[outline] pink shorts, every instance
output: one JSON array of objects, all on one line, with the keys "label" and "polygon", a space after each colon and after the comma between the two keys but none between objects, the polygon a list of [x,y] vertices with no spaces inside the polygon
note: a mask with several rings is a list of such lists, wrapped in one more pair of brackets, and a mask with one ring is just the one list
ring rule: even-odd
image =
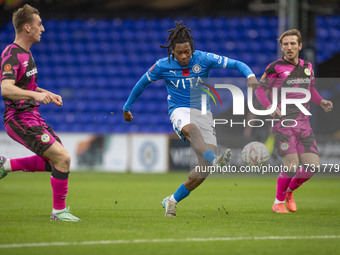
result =
[{"label": "pink shorts", "polygon": [[312,128],[295,128],[285,127],[283,128],[273,128],[273,133],[275,137],[275,145],[279,155],[283,156],[287,154],[295,154],[312,153],[319,154],[318,152],[317,145]]},{"label": "pink shorts", "polygon": [[23,145],[30,150],[40,156],[56,141],[61,142],[59,138],[54,132],[49,125],[47,125],[43,119],[39,115],[35,115],[26,111],[25,113],[18,114],[9,120],[5,124],[5,129],[8,135],[14,140],[18,142]]}]

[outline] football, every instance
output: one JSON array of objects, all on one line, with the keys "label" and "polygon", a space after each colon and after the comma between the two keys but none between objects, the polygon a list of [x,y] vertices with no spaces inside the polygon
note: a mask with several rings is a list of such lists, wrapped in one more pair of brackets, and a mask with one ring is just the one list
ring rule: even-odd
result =
[{"label": "football", "polygon": [[269,152],[267,148],[263,143],[259,142],[252,142],[250,143],[249,143],[243,148],[241,158],[245,165],[252,166],[259,166],[259,167],[265,164],[269,160],[270,156]]}]

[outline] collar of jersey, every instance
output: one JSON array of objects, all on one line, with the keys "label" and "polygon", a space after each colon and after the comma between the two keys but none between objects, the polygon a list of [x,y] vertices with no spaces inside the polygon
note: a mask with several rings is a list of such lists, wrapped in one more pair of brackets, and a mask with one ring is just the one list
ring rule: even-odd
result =
[{"label": "collar of jersey", "polygon": [[[300,62],[300,58],[298,58],[298,64],[294,65],[294,64],[288,61],[283,57],[282,58],[285,62],[290,64],[291,65],[295,66],[299,66],[301,61]],[[189,63],[190,63],[190,62],[189,61]]]}]

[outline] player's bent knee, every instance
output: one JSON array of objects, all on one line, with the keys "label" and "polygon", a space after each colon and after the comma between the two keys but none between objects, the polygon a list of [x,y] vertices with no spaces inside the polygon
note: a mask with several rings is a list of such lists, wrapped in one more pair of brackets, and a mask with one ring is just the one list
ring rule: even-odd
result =
[{"label": "player's bent knee", "polygon": [[69,169],[71,162],[71,158],[69,154],[67,153],[63,158],[63,160],[64,164],[68,166]]},{"label": "player's bent knee", "polygon": [[52,161],[52,165],[59,170],[65,172],[69,172],[70,164],[71,162],[71,158],[67,151],[64,148],[63,150],[59,150],[50,155],[50,160]]},{"label": "player's bent knee", "polygon": [[67,153],[69,152],[64,151],[66,152],[62,154],[60,158],[60,162],[64,163],[63,164],[68,166],[69,167],[71,162],[71,158],[69,154]]}]

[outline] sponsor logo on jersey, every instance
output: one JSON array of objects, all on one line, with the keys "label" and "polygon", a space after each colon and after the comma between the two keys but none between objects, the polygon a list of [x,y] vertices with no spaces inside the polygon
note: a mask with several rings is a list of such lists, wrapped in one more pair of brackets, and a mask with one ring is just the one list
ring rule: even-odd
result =
[{"label": "sponsor logo on jersey", "polygon": [[37,68],[35,68],[30,71],[26,72],[26,76],[28,77],[33,76],[33,75],[38,73],[37,70]]},{"label": "sponsor logo on jersey", "polygon": [[169,70],[169,72],[175,74],[173,75],[177,75],[176,72],[176,70]]},{"label": "sponsor logo on jersey", "polygon": [[311,71],[307,68],[305,68],[304,71],[307,76],[310,76],[311,75]]},{"label": "sponsor logo on jersey", "polygon": [[294,79],[289,79],[287,80],[287,84],[291,85],[298,84],[309,84],[311,80],[309,79],[311,78],[298,78]]},{"label": "sponsor logo on jersey", "polygon": [[7,72],[11,70],[12,68],[13,67],[9,64],[6,64],[4,67],[4,71]]},{"label": "sponsor logo on jersey", "polygon": [[196,74],[200,73],[202,69],[200,65],[199,64],[195,64],[192,68],[192,71]]},{"label": "sponsor logo on jersey", "polygon": [[174,80],[170,80],[170,81],[174,87],[175,86],[178,89],[181,84],[183,89],[190,88],[191,88],[198,85],[198,84],[203,83],[202,79],[198,76],[197,78],[195,77],[190,77],[183,79],[185,78]]},{"label": "sponsor logo on jersey", "polygon": [[26,67],[28,66],[28,61],[24,61],[26,62],[23,62],[23,66]]},{"label": "sponsor logo on jersey", "polygon": [[289,76],[291,72],[290,71],[286,71],[283,73],[285,76]]},{"label": "sponsor logo on jersey", "polygon": [[41,141],[45,143],[48,143],[50,140],[50,136],[47,134],[43,134],[41,137]]},{"label": "sponsor logo on jersey", "polygon": [[4,67],[3,73],[2,74],[3,76],[8,74],[12,74],[13,72],[12,66],[10,64],[6,64]]}]

